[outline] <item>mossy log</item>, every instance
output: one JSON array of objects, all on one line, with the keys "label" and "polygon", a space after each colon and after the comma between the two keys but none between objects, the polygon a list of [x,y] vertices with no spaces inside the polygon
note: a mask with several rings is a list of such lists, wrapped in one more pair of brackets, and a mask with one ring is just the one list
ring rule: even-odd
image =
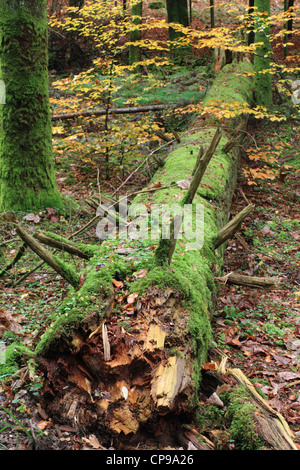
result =
[{"label": "mossy log", "polygon": [[[238,157],[237,148],[225,153],[221,150],[229,139],[223,132],[219,145],[211,159],[193,198],[193,207],[200,206],[204,212],[194,216],[193,225],[205,223],[203,240],[194,247],[193,240],[184,234],[177,241],[171,264],[156,264],[154,254],[159,242],[159,236],[138,237],[143,220],[152,228],[148,210],[165,205],[181,204],[188,192],[174,183],[191,177],[201,145],[208,147],[216,131],[216,124],[191,134],[173,147],[162,168],[158,170],[151,184],[167,188],[154,192],[144,192],[136,196],[131,207],[143,207],[143,216],[134,226],[125,238],[110,238],[99,244],[97,252],[89,259],[87,268],[81,275],[80,288],[71,287],[59,310],[53,313],[54,320],[41,339],[35,352],[45,379],[41,395],[45,411],[55,420],[83,429],[101,433],[104,443],[143,439],[150,434],[162,443],[175,439],[176,428],[183,420],[187,423],[197,407],[203,363],[207,360],[207,352],[212,340],[211,318],[218,289],[214,267],[222,271],[224,245],[214,248],[220,231],[226,223],[237,175]],[[235,79],[235,73],[252,67],[249,63],[225,66],[218,77],[218,95],[214,86],[211,88],[214,100],[217,96],[225,100],[227,92],[242,102],[251,94],[251,79],[246,77]]]},{"label": "mossy log", "polygon": [[[221,351],[214,351],[218,357],[216,369],[220,377],[232,377],[236,383],[236,387],[240,388],[242,397],[237,397],[236,401],[240,401],[244,407],[250,403],[252,407],[247,409],[250,411],[251,418],[256,434],[271,448],[275,450],[299,450],[294,442],[294,435],[283,416],[272,408],[261,396],[250,381],[240,369],[227,367],[228,357]],[[239,429],[240,437],[246,442],[245,436],[241,436],[245,433],[245,429]],[[240,406],[239,413],[244,412]]]}]

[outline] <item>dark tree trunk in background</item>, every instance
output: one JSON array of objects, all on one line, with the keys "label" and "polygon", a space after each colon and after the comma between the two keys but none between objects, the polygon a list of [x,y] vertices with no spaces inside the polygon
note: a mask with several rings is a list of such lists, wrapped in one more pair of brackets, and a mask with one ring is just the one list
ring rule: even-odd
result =
[{"label": "dark tree trunk in background", "polygon": [[[252,22],[250,29],[249,27],[250,30],[248,38],[248,45],[253,44],[255,39],[254,26]],[[249,6],[248,13],[251,19],[251,14],[253,14],[254,8],[253,10],[254,4],[254,0],[249,0]]]},{"label": "dark tree trunk in background", "polygon": [[[168,23],[176,23],[180,24],[184,26],[188,26],[189,22],[188,9],[187,0],[167,0],[167,7]],[[172,40],[176,39],[178,37],[178,33],[171,27],[169,30],[169,39]]]}]

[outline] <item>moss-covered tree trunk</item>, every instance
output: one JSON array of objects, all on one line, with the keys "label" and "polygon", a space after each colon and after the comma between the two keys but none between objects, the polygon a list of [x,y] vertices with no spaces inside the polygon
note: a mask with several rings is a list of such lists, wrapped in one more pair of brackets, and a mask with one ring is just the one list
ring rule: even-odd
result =
[{"label": "moss-covered tree trunk", "polygon": [[[203,367],[212,340],[211,319],[218,287],[214,277],[222,272],[224,246],[216,247],[219,231],[228,222],[228,213],[236,180],[238,159],[238,148],[225,153],[222,149],[229,140],[224,132],[203,176],[202,183],[193,196],[192,213],[184,232],[177,242],[170,265],[156,263],[154,255],[161,238],[156,228],[166,229],[174,206],[185,200],[186,190],[170,184],[175,181],[188,181],[198,160],[200,146],[208,147],[215,133],[213,120],[210,126],[205,126],[182,140],[170,153],[165,162],[152,181],[160,189],[154,193],[144,193],[136,196],[131,207],[143,216],[136,221],[131,212],[132,225],[130,234],[108,239],[99,245],[99,250],[89,259],[86,271],[81,273],[80,282],[71,288],[60,309],[54,312],[54,322],[45,333],[34,352],[45,377],[42,393],[44,410],[55,420],[102,433],[103,439],[116,443],[130,439],[143,441],[149,433],[158,440],[169,439],[181,419],[187,421],[197,407]],[[206,97],[206,105],[212,100],[227,101],[227,94],[233,102],[251,100],[251,79],[243,76],[243,70],[252,71],[251,63],[225,66]],[[151,208],[151,213],[146,219],[144,209]],[[157,220],[161,209],[166,218]],[[147,236],[137,236],[143,227]],[[238,82],[234,74],[239,74]]]},{"label": "moss-covered tree trunk", "polygon": [[[130,33],[130,40],[133,44],[130,44],[129,49],[129,64],[131,65],[141,60],[141,52],[139,44],[134,44],[134,42],[141,40],[141,30],[138,28],[134,29],[134,27]],[[142,8],[143,2],[141,1],[132,6],[131,12],[133,25],[140,25],[142,20]]]},{"label": "moss-covered tree trunk", "polygon": [[62,201],[56,185],[52,154],[52,131],[48,89],[48,62],[46,0],[0,0],[0,78],[6,85],[6,105],[0,105],[0,209],[22,211],[39,209],[45,207],[62,207]]},{"label": "moss-covered tree trunk", "polygon": [[255,30],[256,28],[255,37],[255,43],[259,43],[256,49],[254,60],[254,68],[255,74],[253,83],[255,100],[258,105],[269,108],[272,104],[272,76],[268,71],[270,68],[270,60],[271,50],[269,38],[270,31],[270,27],[268,24],[268,18],[270,14],[270,0],[255,0],[254,5],[257,9],[259,16],[256,21]]}]

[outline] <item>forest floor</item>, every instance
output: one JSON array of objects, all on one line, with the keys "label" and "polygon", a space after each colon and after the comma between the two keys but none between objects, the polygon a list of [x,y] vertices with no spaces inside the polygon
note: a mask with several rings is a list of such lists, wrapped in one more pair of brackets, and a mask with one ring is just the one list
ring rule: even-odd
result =
[{"label": "forest floor", "polygon": [[[255,209],[244,222],[237,236],[228,242],[225,254],[224,273],[237,272],[242,274],[275,277],[284,282],[285,288],[278,290],[248,289],[227,284],[221,285],[212,325],[215,343],[229,358],[230,366],[241,369],[272,408],[283,416],[294,433],[295,441],[300,449],[300,265],[299,241],[300,237],[299,186],[300,168],[299,162],[300,146],[299,120],[288,119],[282,124],[250,120],[243,145],[237,185],[230,213],[234,215],[250,202],[255,205]],[[23,368],[14,377],[0,377],[0,448],[4,450],[26,450],[37,449],[64,450],[101,449],[102,445],[94,435],[84,435],[72,427],[55,422],[46,415],[39,402],[39,390],[42,386],[43,378],[40,374],[28,375],[28,368]],[[32,253],[28,252],[13,269],[5,279],[0,279],[0,341],[6,334],[6,342],[16,337],[29,348],[33,348],[50,323],[50,314],[57,310],[67,291],[67,284],[47,267],[43,266],[29,274],[32,269],[38,266],[40,260]],[[33,214],[24,214],[19,220],[30,232],[40,227],[67,236],[84,226],[94,216],[94,212],[85,202],[97,187],[97,170],[87,171],[80,165],[75,163],[67,168],[58,164],[57,177],[59,187],[70,207],[64,215],[52,209]],[[16,253],[20,244],[11,219],[4,214],[1,218],[2,225],[0,247],[3,253],[0,269],[6,266]],[[147,179],[144,173],[136,173],[124,190],[143,188]],[[80,236],[80,240],[90,243],[97,243],[94,225]],[[219,430],[212,425],[202,432],[212,441]],[[102,191],[109,193],[117,186],[113,179],[100,186]],[[117,181],[122,182],[123,175],[119,173]],[[234,443],[228,443],[229,449],[234,449]],[[265,171],[261,172],[262,160]]]},{"label": "forest floor", "polygon": [[[244,222],[238,235],[228,243],[225,254],[225,274],[233,271],[248,275],[269,276],[281,279],[285,285],[284,289],[269,291],[222,285],[212,324],[216,343],[229,358],[230,366],[240,368],[272,407],[284,417],[300,443],[300,396],[299,392],[300,374],[300,290],[299,245],[300,234],[299,191],[299,142],[300,132],[296,122],[287,122],[279,128],[274,124],[252,121],[248,128],[249,135],[244,144],[244,149],[259,147],[269,152],[280,151],[277,160],[269,166],[274,173],[274,178],[249,178],[249,169],[256,170],[258,163],[244,152],[240,164],[239,177],[231,210],[232,216],[249,202],[255,203],[255,210]],[[38,375],[30,379],[22,369],[17,376],[0,385],[0,448],[25,450],[38,447],[52,449],[90,449],[101,448],[101,443],[93,436],[83,436],[73,428],[55,423],[44,413],[39,404],[38,391],[42,384],[42,377]],[[43,266],[16,286],[12,287],[1,281],[2,294],[0,306],[1,331],[12,331],[28,346],[34,345],[49,324],[49,314],[58,307],[66,291],[66,284],[48,269]],[[50,211],[41,212],[22,221],[28,229],[47,227],[54,231],[69,233],[81,227],[92,218],[93,214],[85,203],[87,180],[82,181],[80,169],[77,184],[63,185],[75,198],[78,204],[70,219]],[[29,253],[25,264],[21,261],[11,274],[10,281],[17,279],[38,263],[38,259]],[[19,244],[8,221],[8,229],[1,241],[11,257]],[[93,228],[83,236],[90,241],[95,240]],[[206,429],[207,436],[212,439],[215,429]],[[138,175],[134,183],[136,188],[139,182]]]}]

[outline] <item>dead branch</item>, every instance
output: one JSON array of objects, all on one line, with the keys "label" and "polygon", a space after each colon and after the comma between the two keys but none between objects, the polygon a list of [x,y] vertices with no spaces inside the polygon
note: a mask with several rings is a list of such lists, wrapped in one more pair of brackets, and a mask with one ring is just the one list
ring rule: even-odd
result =
[{"label": "dead branch", "polygon": [[[174,107],[176,107],[176,104],[170,105],[153,105],[137,107],[119,108],[112,108],[108,110],[108,114],[123,114],[138,113],[142,113],[152,111],[158,111]],[[79,117],[94,116],[102,116],[107,115],[107,109],[96,109],[94,110],[87,110],[79,112],[59,114],[52,115],[52,121],[59,120],[64,120],[71,119]]]},{"label": "dead branch", "polygon": [[79,275],[70,267],[66,263],[64,267],[62,263],[55,255],[53,255],[49,252],[43,248],[43,246],[22,228],[20,226],[16,226],[16,231],[18,234],[27,245],[45,262],[61,276],[70,284],[74,287],[78,287],[79,279]]},{"label": "dead branch", "polygon": [[257,427],[261,436],[276,450],[297,450],[297,447],[293,441],[294,436],[283,416],[274,410],[261,396],[257,391],[254,386],[241,370],[236,368],[227,368],[226,365],[228,358],[222,351],[218,350],[218,352],[221,356],[221,360],[217,368],[218,373],[227,376],[232,376],[240,386],[244,386],[249,393],[253,400],[252,402],[257,409],[257,413],[253,413],[253,417],[257,424]]},{"label": "dead branch", "polygon": [[205,172],[210,161],[220,141],[222,135],[222,131],[220,126],[216,131],[208,149],[202,154],[203,151],[201,147],[197,162],[193,172],[194,174],[188,191],[185,197],[184,196],[183,204],[191,204]]},{"label": "dead branch", "polygon": [[75,244],[66,240],[53,238],[54,237],[39,231],[34,234],[34,237],[42,243],[46,245],[79,257],[87,260],[91,258],[92,255],[86,251],[84,251]]},{"label": "dead branch", "polygon": [[[216,131],[208,149],[205,152],[201,146],[193,172],[193,177],[189,188],[182,202],[182,207],[186,204],[192,204],[192,202],[208,165],[218,145],[221,138],[222,132],[220,126]],[[175,250],[177,238],[181,225],[181,216],[175,215],[170,226],[170,236],[169,240],[161,239],[155,254],[157,262],[160,264],[166,261],[170,264]]]},{"label": "dead branch", "polygon": [[284,285],[278,279],[266,277],[248,276],[233,273],[229,273],[229,274],[222,277],[215,278],[216,282],[233,284],[235,285],[239,285],[256,288],[275,289],[282,289]]},{"label": "dead branch", "polygon": [[252,204],[250,204],[247,206],[241,211],[221,229],[218,235],[218,238],[215,244],[215,249],[216,249],[223,244],[230,238],[234,235],[236,231],[238,231],[243,221],[250,213],[254,208],[255,206]]},{"label": "dead branch", "polygon": [[25,252],[27,247],[27,244],[24,242],[19,248],[15,256],[11,262],[0,272],[0,278],[14,266],[21,258]]}]

